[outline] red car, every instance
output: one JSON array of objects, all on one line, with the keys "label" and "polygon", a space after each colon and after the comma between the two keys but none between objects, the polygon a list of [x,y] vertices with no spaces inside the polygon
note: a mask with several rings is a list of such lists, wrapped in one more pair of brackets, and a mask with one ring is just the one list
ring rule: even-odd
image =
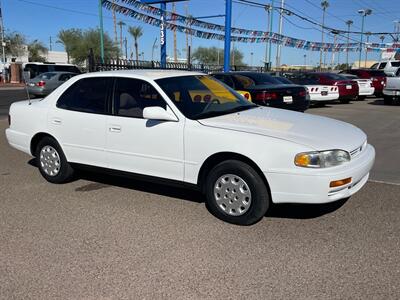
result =
[{"label": "red car", "polygon": [[354,100],[358,97],[359,91],[358,83],[356,81],[350,80],[343,76],[338,74],[325,72],[326,73],[319,72],[315,72],[317,73],[313,73],[319,83],[323,85],[333,85],[338,87],[339,93],[339,101],[342,103],[348,103],[352,100]]},{"label": "red car", "polygon": [[343,71],[339,73],[343,73],[355,75],[359,78],[364,79],[368,79],[372,80],[373,86],[375,89],[375,93],[374,91],[375,96],[379,97],[383,95],[383,90],[386,85],[386,75],[383,70],[367,69],[351,69],[344,71]]}]

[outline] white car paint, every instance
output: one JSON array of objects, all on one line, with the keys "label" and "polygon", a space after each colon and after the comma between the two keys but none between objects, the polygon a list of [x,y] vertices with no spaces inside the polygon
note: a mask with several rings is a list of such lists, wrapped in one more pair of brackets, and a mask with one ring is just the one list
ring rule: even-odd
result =
[{"label": "white car paint", "polygon": [[374,94],[375,90],[375,89],[372,83],[372,80],[368,79],[353,79],[358,83],[359,89],[359,96],[370,96]]},{"label": "white car paint", "polygon": [[337,86],[321,85],[305,85],[308,91],[310,97],[310,101],[313,102],[320,102],[337,100],[339,97],[339,93],[338,88]]},{"label": "white car paint", "polygon": [[[366,143],[366,135],[359,129],[349,124],[331,119],[267,107],[260,107],[237,113],[196,121],[185,117],[154,80],[162,78],[190,75],[205,75],[199,73],[179,71],[146,71],[119,71],[83,74],[75,77],[58,88],[42,101],[25,101],[13,103],[10,109],[11,121],[10,128],[6,129],[7,140],[11,146],[31,155],[30,145],[33,137],[39,133],[47,133],[53,136],[61,146],[69,162],[80,163],[171,179],[198,185],[200,170],[206,159],[217,153],[235,153],[245,156],[256,164],[262,172],[269,185],[273,203],[325,203],[348,197],[356,192],[366,183],[375,158],[374,147]],[[135,78],[145,80],[154,86],[167,103],[167,110],[176,116],[176,121],[158,122],[151,124],[152,120],[128,118],[105,115],[82,113],[57,108],[56,103],[59,97],[68,87],[81,78],[108,76]],[[294,156],[303,151],[341,149],[352,153],[351,161],[335,167],[318,169],[297,167],[294,163]],[[329,183],[334,180],[338,180],[352,176],[352,182],[340,188],[330,188]]]}]

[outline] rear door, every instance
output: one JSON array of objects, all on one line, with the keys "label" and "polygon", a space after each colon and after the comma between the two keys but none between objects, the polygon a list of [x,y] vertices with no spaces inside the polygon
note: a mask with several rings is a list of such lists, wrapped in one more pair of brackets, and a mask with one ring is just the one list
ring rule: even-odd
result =
[{"label": "rear door", "polygon": [[110,112],[108,98],[111,85],[113,79],[106,77],[92,77],[78,80],[67,89],[59,98],[55,107],[49,111],[48,118],[48,123],[49,133],[53,135],[60,144],[68,160],[72,162],[104,167],[107,166],[105,153],[106,137],[106,115]]}]

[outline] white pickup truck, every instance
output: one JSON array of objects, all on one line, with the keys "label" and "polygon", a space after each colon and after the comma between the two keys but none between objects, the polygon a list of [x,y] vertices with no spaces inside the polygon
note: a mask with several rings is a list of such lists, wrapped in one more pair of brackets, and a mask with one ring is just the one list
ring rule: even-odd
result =
[{"label": "white pickup truck", "polygon": [[396,102],[400,104],[400,69],[399,67],[395,73],[396,77],[387,77],[385,89],[384,87],[383,91],[384,104],[390,105]]}]

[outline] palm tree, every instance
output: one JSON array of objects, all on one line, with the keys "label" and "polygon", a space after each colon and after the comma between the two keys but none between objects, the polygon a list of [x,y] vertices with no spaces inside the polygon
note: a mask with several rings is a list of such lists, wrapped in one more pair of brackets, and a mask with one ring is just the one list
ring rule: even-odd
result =
[{"label": "palm tree", "polygon": [[129,26],[128,31],[132,36],[134,40],[134,44],[136,55],[136,61],[140,60],[139,59],[138,43],[138,39],[143,35],[143,30],[141,26]]},{"label": "palm tree", "polygon": [[120,28],[120,48],[122,53],[123,51],[123,42],[122,31],[122,27],[126,25],[127,24],[122,21],[120,21],[117,23]]},{"label": "palm tree", "polygon": [[69,29],[65,30],[62,30],[58,32],[57,39],[58,37],[57,43],[61,43],[64,47],[65,50],[67,54],[67,60],[69,64],[70,60],[71,53],[74,47],[77,47],[77,43],[78,45],[80,38],[81,40],[82,33],[80,30],[76,29]]}]

